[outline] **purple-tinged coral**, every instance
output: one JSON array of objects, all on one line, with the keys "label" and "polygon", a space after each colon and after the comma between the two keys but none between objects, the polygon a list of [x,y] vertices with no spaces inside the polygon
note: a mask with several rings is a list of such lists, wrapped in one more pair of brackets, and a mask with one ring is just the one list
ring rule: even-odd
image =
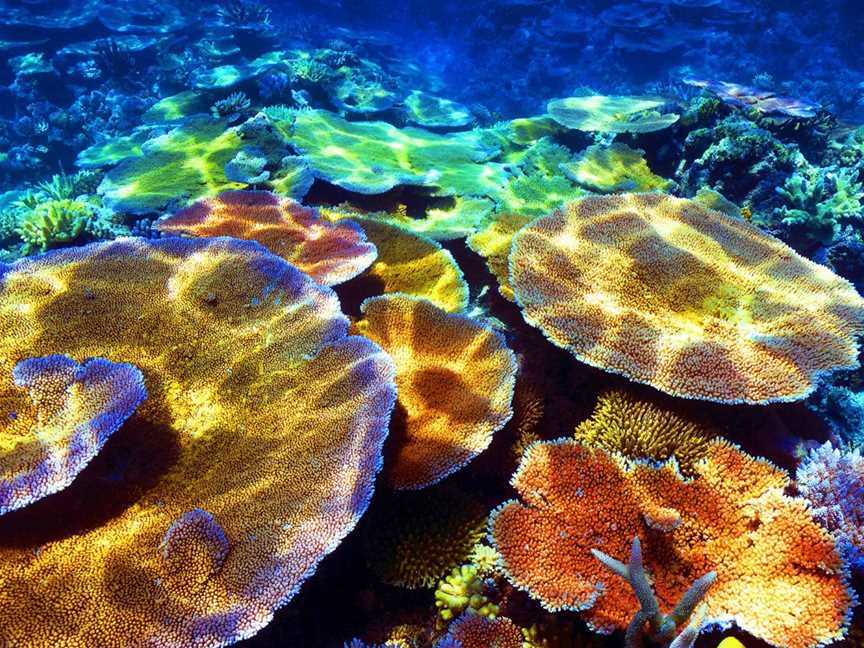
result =
[{"label": "purple-tinged coral", "polygon": [[783,96],[779,96],[769,91],[765,91],[739,84],[729,82],[688,78],[683,80],[686,84],[705,89],[716,95],[726,103],[743,107],[751,107],[764,114],[780,114],[791,117],[804,118],[813,118],[819,109],[819,105],[806,100]]},{"label": "purple-tinged coral", "polygon": [[845,557],[850,563],[859,568],[864,567],[864,457],[857,448],[849,451],[836,448],[829,441],[821,446],[812,449],[798,468],[796,474],[797,485],[801,495],[811,502],[815,518],[832,533]]},{"label": "purple-tinged coral", "polygon": [[146,395],[142,373],[131,364],[117,364],[102,358],[93,358],[80,365],[62,354],[23,360],[16,365],[12,373],[14,384],[0,384],[0,416],[4,426],[0,430],[0,515],[22,507],[68,486],[78,474],[102,448],[108,439],[136,409]]}]

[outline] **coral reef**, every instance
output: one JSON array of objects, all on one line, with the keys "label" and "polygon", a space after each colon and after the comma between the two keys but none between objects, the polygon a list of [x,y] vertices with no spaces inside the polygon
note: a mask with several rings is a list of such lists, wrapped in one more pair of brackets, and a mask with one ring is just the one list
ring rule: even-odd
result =
[{"label": "coral reef", "polygon": [[561,125],[571,129],[617,133],[645,133],[664,129],[674,124],[679,119],[679,115],[672,113],[661,114],[657,109],[662,107],[665,102],[661,99],[646,97],[590,95],[555,100],[546,105],[549,116]]},{"label": "coral reef", "polygon": [[447,636],[443,641],[451,640],[463,648],[522,648],[522,635],[519,628],[507,617],[490,618],[481,614],[474,614],[468,611],[452,623]]},{"label": "coral reef", "polygon": [[515,383],[516,359],[502,338],[487,324],[462,315],[448,313],[426,300],[401,294],[366,299],[362,306],[363,319],[355,325],[355,330],[382,346],[393,358],[397,368],[398,404],[391,431],[391,451],[387,471],[388,483],[397,489],[420,489],[435,483],[463,467],[489,446],[495,432],[503,427],[512,416],[511,402]]},{"label": "coral reef", "polygon": [[864,325],[864,301],[849,283],[822,267],[796,255],[791,249],[745,222],[706,209],[697,203],[660,194],[628,194],[584,199],[523,228],[515,237],[510,259],[511,282],[526,320],[541,329],[553,343],[567,350],[584,362],[653,386],[673,395],[725,402],[762,403],[801,399],[814,389],[814,380],[825,372],[857,366],[856,336]]},{"label": "coral reef", "polygon": [[365,339],[347,336],[348,323],[333,294],[257,244],[229,239],[173,240],[126,239],[62,251],[0,267],[0,325],[4,331],[0,375],[35,349],[87,357],[98,350],[111,360],[133,360],[143,373],[149,394],[123,440],[86,480],[78,479],[61,495],[0,517],[0,536],[17,538],[0,549],[0,600],[6,612],[0,620],[0,634],[12,642],[49,643],[61,635],[71,644],[117,646],[145,640],[162,644],[230,643],[255,633],[293,596],[319,563],[355,525],[370,500],[395,395],[393,365],[380,348]]},{"label": "coral reef", "polygon": [[633,537],[641,538],[645,569],[651,574],[660,612],[668,615],[696,580],[714,571],[716,579],[703,597],[707,623],[732,623],[775,646],[803,647],[819,645],[843,638],[855,598],[846,580],[845,566],[832,538],[814,519],[806,500],[787,497],[781,491],[790,483],[787,475],[767,462],[751,458],[732,445],[714,441],[706,458],[695,466],[695,478],[685,482],[673,464],[630,463],[618,455],[580,445],[572,440],[536,444],[527,451],[512,483],[524,501],[510,501],[501,506],[490,519],[490,536],[501,555],[508,579],[552,610],[576,610],[600,633],[626,628],[641,606],[626,582],[611,574],[600,561],[589,562],[590,551],[597,549],[610,556],[628,555]]}]

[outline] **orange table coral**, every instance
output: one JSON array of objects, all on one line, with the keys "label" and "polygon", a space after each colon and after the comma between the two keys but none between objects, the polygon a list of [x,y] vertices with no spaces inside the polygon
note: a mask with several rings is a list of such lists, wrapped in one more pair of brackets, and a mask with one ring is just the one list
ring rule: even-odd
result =
[{"label": "orange table coral", "polygon": [[0,268],[0,376],[35,349],[82,358],[99,354],[114,362],[134,361],[143,373],[150,397],[71,486],[57,494],[0,518],[0,638],[14,646],[218,646],[248,637],[269,622],[275,609],[289,601],[322,558],[337,546],[367,508],[395,399],[394,366],[380,348],[364,338],[347,336],[348,322],[334,293],[251,241],[170,238],[157,241],[127,239],[60,251]]},{"label": "orange table coral", "polygon": [[734,446],[716,440],[710,445],[706,458],[695,466],[695,478],[686,482],[671,464],[659,465],[629,462],[621,456],[566,440],[536,444],[528,450],[512,482],[523,501],[507,501],[490,519],[490,530],[510,581],[552,610],[575,609],[599,632],[625,629],[640,605],[627,582],[612,573],[590,553],[594,548],[620,561],[627,560],[634,536],[641,539],[645,567],[651,576],[662,613],[668,614],[695,580],[716,571],[716,579],[704,597],[708,623],[733,623],[775,646],[806,648],[842,638],[855,598],[848,585],[845,566],[830,535],[816,523],[804,500],[783,495],[789,476],[766,461],[750,457]]},{"label": "orange table coral", "polygon": [[448,635],[436,645],[445,648],[519,648],[523,647],[523,638],[520,629],[509,618],[503,617],[494,619],[481,615],[467,612],[451,624]]},{"label": "orange table coral", "polygon": [[762,403],[797,400],[812,392],[816,378],[829,371],[857,366],[856,335],[864,331],[864,302],[849,282],[803,257],[752,225],[708,209],[696,202],[659,194],[626,194],[583,199],[528,225],[515,236],[510,261],[510,278],[526,321],[540,328],[553,343],[570,351],[579,360],[678,396],[725,402]]},{"label": "orange table coral", "polygon": [[132,365],[114,363],[97,357],[80,364],[64,355],[25,359],[15,366],[8,383],[0,380],[0,493],[0,515],[27,505],[36,500],[65,488],[100,450],[108,439],[136,409],[146,395],[142,373]]},{"label": "orange table coral", "polygon": [[336,224],[323,220],[315,210],[288,198],[282,198],[267,191],[225,191],[215,197],[202,200],[172,215],[157,221],[156,226],[161,232],[200,237],[229,236],[240,239],[258,241],[275,254],[285,259],[324,285],[335,285],[348,280],[364,271],[376,259],[376,250],[356,223],[344,220]]},{"label": "orange table coral", "polygon": [[383,347],[393,358],[397,370],[398,403],[391,431],[392,456],[388,456],[387,474],[391,486],[400,489],[419,489],[435,483],[464,466],[489,446],[494,433],[505,425],[512,415],[511,402],[515,385],[516,358],[501,337],[489,325],[462,315],[448,313],[430,302],[405,295],[396,294],[367,299],[362,306],[364,317],[355,327],[358,331]]}]

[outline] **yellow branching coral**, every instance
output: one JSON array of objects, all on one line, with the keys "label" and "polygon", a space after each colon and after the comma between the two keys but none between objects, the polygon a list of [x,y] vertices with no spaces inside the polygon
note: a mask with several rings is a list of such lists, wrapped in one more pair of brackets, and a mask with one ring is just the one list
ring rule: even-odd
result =
[{"label": "yellow branching coral", "polygon": [[715,435],[681,413],[648,400],[641,399],[623,389],[614,389],[601,394],[592,417],[575,427],[574,437],[581,443],[613,451],[633,459],[646,458],[662,462],[674,456],[684,476],[692,475],[695,464],[705,456]]},{"label": "yellow branching coral", "polygon": [[508,501],[490,517],[490,535],[501,555],[507,578],[551,610],[577,610],[594,629],[603,632],[626,628],[640,605],[629,584],[592,557],[592,549],[620,559],[629,555],[634,536],[640,538],[644,567],[651,576],[661,614],[668,615],[696,579],[715,571],[716,579],[703,597],[709,623],[731,623],[775,646],[809,648],[843,638],[855,597],[848,584],[845,565],[830,534],[815,521],[806,501],[783,494],[790,481],[786,473],[721,441],[712,441],[705,459],[694,466],[695,477],[686,482],[672,464],[633,463],[618,455],[564,439],[532,445],[511,481],[523,500]]},{"label": "yellow branching coral", "polygon": [[525,227],[515,236],[510,259],[510,278],[526,321],[540,328],[553,343],[570,351],[579,360],[678,396],[725,402],[762,403],[797,400],[811,392],[817,377],[832,370],[857,366],[856,335],[864,331],[864,301],[850,283],[823,267],[799,256],[792,249],[746,222],[707,209],[698,203],[661,194],[626,194],[582,199]]},{"label": "yellow branching coral", "polygon": [[472,496],[449,484],[445,483],[419,492],[394,492],[385,495],[378,500],[364,523],[367,561],[374,572],[386,583],[408,588],[434,587],[438,581],[467,560],[475,546],[484,536],[488,509],[484,507]]},{"label": "yellow branching coral", "polygon": [[467,243],[472,250],[486,259],[487,266],[498,281],[500,294],[510,301],[515,300],[509,277],[509,259],[513,238],[518,231],[533,220],[532,216],[516,214],[498,214],[488,225],[468,238]]},{"label": "yellow branching coral", "polygon": [[500,335],[488,325],[462,315],[448,313],[428,301],[399,294],[367,299],[362,306],[364,318],[356,326],[356,330],[382,346],[392,357],[397,367],[398,404],[391,431],[387,470],[389,483],[397,489],[420,489],[435,483],[463,467],[489,446],[494,433],[505,425],[512,415],[511,402],[515,383],[516,359]]},{"label": "yellow branching coral", "polygon": [[88,222],[93,215],[93,207],[83,202],[67,199],[59,199],[39,204],[23,216],[18,224],[17,231],[24,243],[24,253],[44,252],[49,248],[75,241],[83,232]]},{"label": "yellow branching coral", "polygon": [[439,615],[443,621],[452,620],[464,611],[469,609],[474,613],[492,618],[496,617],[500,608],[487,597],[484,581],[476,565],[467,564],[453,569],[452,573],[440,582],[435,592],[435,604],[439,611]]},{"label": "yellow branching coral", "polygon": [[229,239],[128,239],[60,251],[0,268],[0,376],[35,349],[80,358],[101,354],[113,362],[134,361],[143,374],[149,397],[79,477],[61,493],[0,517],[0,635],[10,645],[118,646],[217,646],[236,642],[263,627],[353,527],[369,502],[395,397],[394,366],[380,348],[363,338],[347,336],[348,323],[332,290],[319,285],[256,243]]},{"label": "yellow branching coral", "polygon": [[113,363],[98,357],[80,365],[67,356],[55,355],[24,360],[16,365],[9,380],[0,379],[0,515],[27,505],[40,498],[65,488],[100,450],[108,439],[135,410],[146,395],[141,372],[131,365]]}]

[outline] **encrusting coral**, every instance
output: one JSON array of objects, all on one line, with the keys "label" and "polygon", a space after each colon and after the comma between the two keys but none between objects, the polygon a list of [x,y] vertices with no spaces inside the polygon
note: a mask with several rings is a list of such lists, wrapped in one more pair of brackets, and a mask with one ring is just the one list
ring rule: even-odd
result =
[{"label": "encrusting coral", "polygon": [[538,219],[516,233],[510,258],[510,278],[526,321],[541,329],[551,342],[570,351],[578,360],[678,396],[724,402],[763,403],[801,399],[813,390],[815,379],[829,371],[857,366],[856,335],[864,331],[864,301],[851,284],[824,267],[798,256],[793,250],[746,222],[709,210],[696,202],[660,194],[626,194],[582,199],[547,217]]},{"label": "encrusting coral", "polygon": [[200,237],[229,236],[240,239],[257,241],[322,284],[330,286],[345,282],[366,270],[377,256],[375,245],[367,241],[364,233],[357,223],[345,219],[335,224],[321,218],[317,211],[288,198],[282,198],[267,191],[226,191],[212,198],[200,201],[174,214],[157,221],[156,226],[161,232]]},{"label": "encrusting coral", "polygon": [[706,456],[712,440],[716,436],[700,425],[677,411],[646,399],[639,398],[625,389],[613,389],[601,394],[591,418],[578,425],[574,432],[574,437],[583,444],[619,453],[629,458],[665,461],[673,456],[684,477],[693,475],[696,463]]},{"label": "encrusting coral", "polygon": [[12,644],[82,646],[125,646],[143,642],[164,646],[222,646],[255,634],[356,524],[370,500],[395,399],[394,368],[389,358],[371,341],[347,335],[348,323],[332,290],[320,285],[256,243],[229,239],[125,239],[62,251],[0,267],[0,376],[37,350],[79,357],[102,355],[113,362],[133,361],[143,374],[149,397],[73,485],[52,497],[0,517],[0,636]]},{"label": "encrusting coral", "polygon": [[509,580],[552,611],[575,610],[599,633],[626,629],[641,605],[628,583],[610,573],[590,552],[597,549],[610,556],[628,555],[634,536],[642,539],[641,550],[662,615],[669,614],[696,580],[714,571],[717,578],[704,595],[706,625],[732,623],[773,645],[794,648],[812,647],[843,638],[856,597],[848,585],[846,567],[831,536],[816,522],[806,500],[783,495],[790,478],[765,460],[753,459],[732,445],[714,440],[691,480],[684,480],[672,462],[662,465],[629,461],[619,455],[566,440],[538,443],[528,450],[511,482],[523,500],[504,503],[490,518],[489,535],[502,557],[502,565]]},{"label": "encrusting coral", "polygon": [[142,373],[132,365],[114,363],[101,358],[90,359],[81,365],[63,355],[24,359],[13,368],[12,375],[0,380],[0,467],[0,515],[27,505],[36,500],[65,488],[100,450],[108,439],[136,409],[146,395]]},{"label": "encrusting coral", "polygon": [[361,306],[363,317],[355,326],[355,330],[380,345],[391,355],[396,366],[396,380],[399,392],[397,410],[391,426],[390,451],[386,473],[389,484],[396,489],[420,489],[435,483],[463,467],[489,446],[494,433],[505,425],[512,415],[511,402],[515,384],[516,359],[502,337],[487,324],[463,315],[448,313],[426,300],[399,294],[368,298]]}]

